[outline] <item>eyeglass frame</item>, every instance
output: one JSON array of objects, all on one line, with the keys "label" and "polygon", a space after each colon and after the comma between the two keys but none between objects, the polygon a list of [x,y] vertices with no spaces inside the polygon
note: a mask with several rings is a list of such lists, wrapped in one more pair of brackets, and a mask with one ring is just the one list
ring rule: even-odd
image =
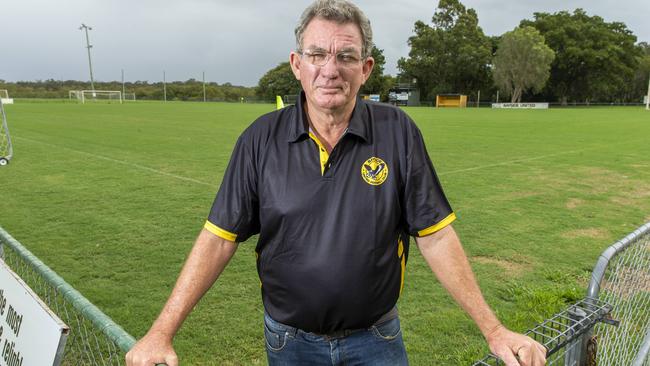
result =
[{"label": "eyeglass frame", "polygon": [[[296,53],[302,56],[313,56],[313,53],[321,53],[326,55],[322,63],[315,63],[307,59],[306,62],[313,66],[320,67],[324,66],[335,56],[337,64],[346,67],[351,67],[356,66],[362,63],[369,56],[364,56],[356,51],[346,50],[340,51],[335,54],[328,51],[321,49],[311,50],[296,50]],[[349,55],[355,58],[357,61],[350,62],[338,59],[339,57]]]}]

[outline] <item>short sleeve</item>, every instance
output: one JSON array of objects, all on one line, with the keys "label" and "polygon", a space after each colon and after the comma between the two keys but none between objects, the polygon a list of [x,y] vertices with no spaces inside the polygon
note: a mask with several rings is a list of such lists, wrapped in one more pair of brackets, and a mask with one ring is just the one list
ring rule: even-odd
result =
[{"label": "short sleeve", "polygon": [[456,217],[445,195],[428,154],[421,134],[418,128],[413,123],[409,136],[409,145],[404,193],[405,204],[404,213],[407,229],[410,235],[418,237],[429,235],[443,228],[454,221]]},{"label": "short sleeve", "polygon": [[238,139],[221,184],[204,227],[214,234],[230,241],[241,242],[258,233],[260,229],[259,220],[259,207],[256,166],[253,152],[244,135]]}]

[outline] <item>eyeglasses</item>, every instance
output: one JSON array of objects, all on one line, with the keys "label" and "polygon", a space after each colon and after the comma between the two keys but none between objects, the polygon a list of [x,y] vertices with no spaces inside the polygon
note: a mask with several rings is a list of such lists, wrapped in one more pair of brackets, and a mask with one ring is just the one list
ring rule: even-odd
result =
[{"label": "eyeglasses", "polygon": [[[330,60],[332,58],[333,54],[329,52],[318,50],[305,50],[303,51],[297,51],[307,62],[315,66],[323,66],[327,64]],[[344,51],[335,54],[337,64],[344,67],[351,67],[359,65],[362,58],[360,54],[356,52],[352,51]]]}]

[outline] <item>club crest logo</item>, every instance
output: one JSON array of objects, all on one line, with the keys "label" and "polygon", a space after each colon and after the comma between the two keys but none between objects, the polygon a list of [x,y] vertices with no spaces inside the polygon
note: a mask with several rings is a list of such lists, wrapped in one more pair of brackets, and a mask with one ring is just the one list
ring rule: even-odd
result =
[{"label": "club crest logo", "polygon": [[365,182],[371,185],[380,185],[387,179],[388,173],[388,167],[386,163],[381,159],[376,157],[371,157],[362,164],[361,171],[361,175]]}]

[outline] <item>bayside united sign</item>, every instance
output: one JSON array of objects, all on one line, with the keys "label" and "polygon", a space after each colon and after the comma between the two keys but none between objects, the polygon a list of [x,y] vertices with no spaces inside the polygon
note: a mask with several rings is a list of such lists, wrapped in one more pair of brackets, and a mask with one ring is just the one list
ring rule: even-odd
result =
[{"label": "bayside united sign", "polygon": [[15,273],[8,268],[0,258],[0,366],[9,366],[56,365],[60,364],[69,329],[38,297]]},{"label": "bayside united sign", "polygon": [[549,107],[549,103],[492,103],[492,108],[516,109],[548,109]]}]

